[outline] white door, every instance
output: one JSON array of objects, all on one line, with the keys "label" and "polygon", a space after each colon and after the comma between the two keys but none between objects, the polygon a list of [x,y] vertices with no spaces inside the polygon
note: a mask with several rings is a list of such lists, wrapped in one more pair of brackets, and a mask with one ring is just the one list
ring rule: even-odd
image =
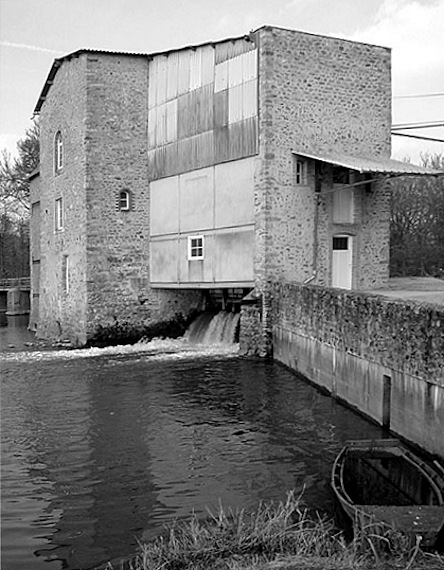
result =
[{"label": "white door", "polygon": [[333,236],[332,267],[332,286],[347,289],[352,289],[352,236],[344,235]]}]

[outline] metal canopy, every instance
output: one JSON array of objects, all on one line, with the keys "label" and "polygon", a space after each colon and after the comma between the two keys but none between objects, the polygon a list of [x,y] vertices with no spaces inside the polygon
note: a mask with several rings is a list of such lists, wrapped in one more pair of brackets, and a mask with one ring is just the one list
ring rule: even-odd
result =
[{"label": "metal canopy", "polygon": [[384,157],[368,157],[353,155],[342,153],[319,153],[309,152],[305,150],[292,150],[293,154],[305,158],[311,159],[356,171],[363,174],[382,174],[402,176],[405,175],[444,175],[443,171],[434,170],[409,163],[395,160]]}]

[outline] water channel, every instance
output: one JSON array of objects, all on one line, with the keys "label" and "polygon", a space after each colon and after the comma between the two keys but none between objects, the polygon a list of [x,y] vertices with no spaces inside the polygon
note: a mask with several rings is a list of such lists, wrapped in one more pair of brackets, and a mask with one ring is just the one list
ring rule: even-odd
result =
[{"label": "water channel", "polygon": [[217,506],[254,508],[262,500],[284,500],[290,488],[302,493],[307,506],[332,514],[333,496],[328,483],[333,459],[346,439],[380,437],[383,431],[277,363],[239,357],[234,347],[192,347],[184,341],[156,341],[138,346],[101,349],[45,351],[24,345],[24,339],[32,340],[31,332],[0,329],[2,345],[1,396],[2,478],[2,569],[13,570],[90,568],[111,559],[118,559],[137,550],[137,540],[154,538],[173,518],[189,516],[193,511],[203,516]]}]

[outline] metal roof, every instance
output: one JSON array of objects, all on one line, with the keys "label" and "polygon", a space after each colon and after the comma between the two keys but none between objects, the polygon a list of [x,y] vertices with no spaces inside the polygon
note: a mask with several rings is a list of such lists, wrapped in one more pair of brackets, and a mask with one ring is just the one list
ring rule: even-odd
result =
[{"label": "metal roof", "polygon": [[444,171],[434,170],[409,163],[382,157],[369,157],[339,153],[316,153],[312,152],[293,150],[293,154],[307,158],[346,168],[362,173],[397,175],[444,175]]}]

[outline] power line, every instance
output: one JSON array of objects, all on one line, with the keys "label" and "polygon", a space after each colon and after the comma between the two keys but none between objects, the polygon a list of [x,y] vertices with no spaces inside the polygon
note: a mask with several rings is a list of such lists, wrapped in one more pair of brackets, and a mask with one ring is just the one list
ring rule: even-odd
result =
[{"label": "power line", "polygon": [[440,139],[415,135],[397,132],[391,132],[392,136],[402,136],[410,138],[420,139],[425,140],[437,142],[443,142],[444,144],[444,139]]},{"label": "power line", "polygon": [[437,92],[435,93],[415,94],[400,95],[394,96],[393,95],[393,99],[404,99],[417,98],[438,97],[444,96],[444,92]]}]

